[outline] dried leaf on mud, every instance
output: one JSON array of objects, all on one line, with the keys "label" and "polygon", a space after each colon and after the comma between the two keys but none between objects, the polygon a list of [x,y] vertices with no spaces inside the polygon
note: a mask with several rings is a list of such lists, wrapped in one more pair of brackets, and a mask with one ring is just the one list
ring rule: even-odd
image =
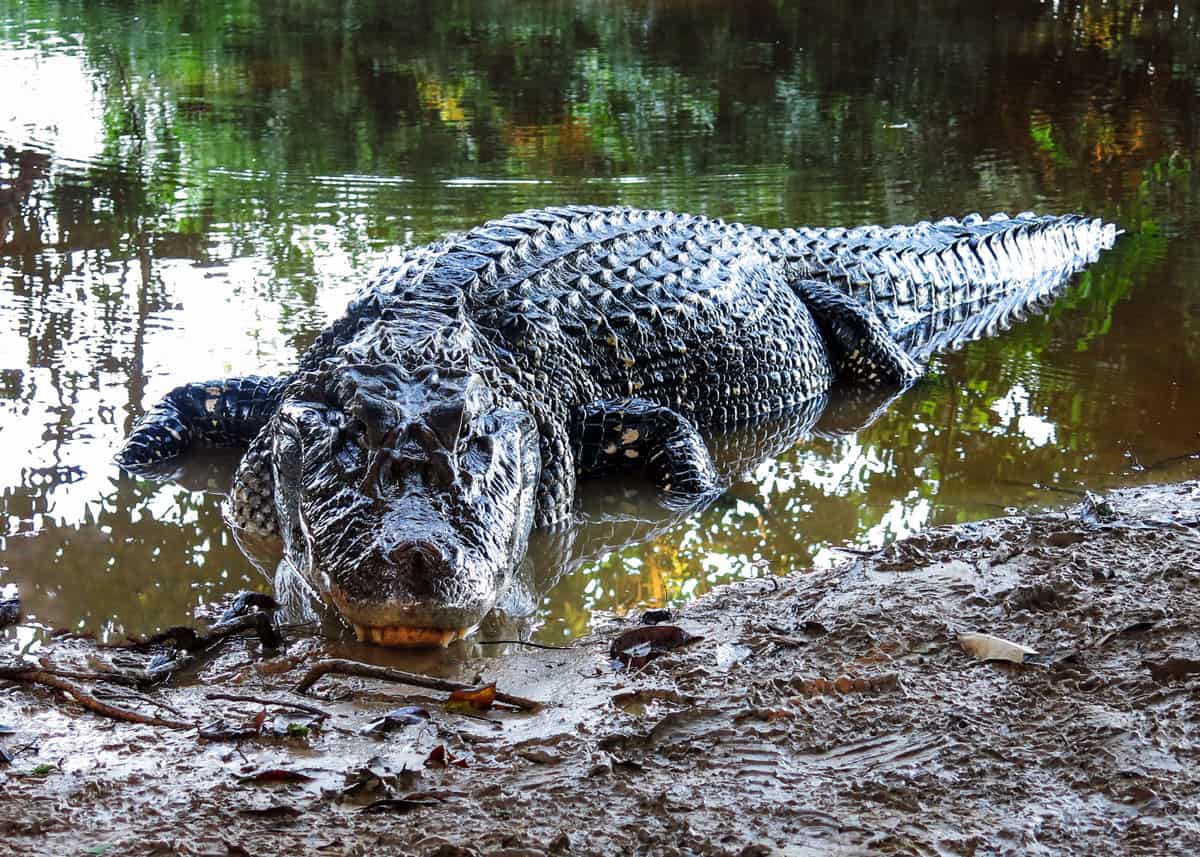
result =
[{"label": "dried leaf on mud", "polygon": [[432,715],[425,709],[417,706],[404,706],[388,712],[381,717],[371,721],[360,730],[364,734],[383,734],[396,730],[402,729],[410,725],[420,725],[428,721]]},{"label": "dried leaf on mud", "polygon": [[476,689],[452,691],[445,705],[445,710],[452,712],[461,712],[470,713],[480,711],[487,711],[491,709],[496,699],[496,686],[494,682]]},{"label": "dried leaf on mud", "polygon": [[311,781],[313,777],[300,771],[280,768],[267,768],[239,778],[239,782],[248,783],[281,782],[302,782]]},{"label": "dried leaf on mud", "polygon": [[654,625],[634,628],[623,632],[612,641],[609,657],[632,669],[640,668],[654,658],[674,649],[702,640],[701,636],[694,635],[677,626],[669,625]]},{"label": "dried leaf on mud", "polygon": [[1021,644],[988,634],[980,633],[961,633],[958,638],[958,642],[965,652],[981,660],[996,660],[1014,663],[1023,663],[1029,655],[1037,655],[1037,650]]},{"label": "dried leaf on mud", "polygon": [[463,768],[469,767],[469,763],[465,759],[455,756],[446,748],[444,744],[438,744],[430,753],[423,764],[427,767],[442,767],[453,766]]},{"label": "dried leaf on mud", "polygon": [[405,797],[379,799],[363,807],[362,813],[375,813],[388,811],[403,812],[408,812],[416,809],[438,805],[441,801],[437,798],[425,795],[414,795]]}]

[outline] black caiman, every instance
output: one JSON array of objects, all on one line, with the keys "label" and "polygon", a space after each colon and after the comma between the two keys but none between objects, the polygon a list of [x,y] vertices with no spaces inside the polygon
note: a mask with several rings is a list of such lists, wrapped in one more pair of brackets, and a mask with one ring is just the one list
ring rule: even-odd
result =
[{"label": "black caiman", "polygon": [[159,464],[198,444],[246,447],[226,508],[231,525],[245,533],[280,539],[286,558],[365,640],[387,645],[445,644],[472,631],[496,602],[524,555],[531,527],[559,528],[570,522],[578,478],[642,470],[672,509],[698,508],[723,490],[704,438],[719,430],[819,408],[832,386],[903,388],[919,377],[928,354],[1003,326],[1015,312],[1056,295],[1072,275],[1114,242],[1115,226],[1081,216],[972,216],[894,227],[768,229],[691,215],[626,208],[555,207],[512,215],[409,251],[370,281],[287,376],[233,378],[178,386],[137,423],[118,455],[119,464],[134,471]]}]

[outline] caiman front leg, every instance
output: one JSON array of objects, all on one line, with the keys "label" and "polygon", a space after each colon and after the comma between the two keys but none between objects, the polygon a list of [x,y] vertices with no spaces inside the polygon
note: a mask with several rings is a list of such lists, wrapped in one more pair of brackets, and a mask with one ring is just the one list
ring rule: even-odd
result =
[{"label": "caiman front leg", "polygon": [[722,489],[710,453],[694,424],[674,410],[646,400],[633,398],[596,401],[576,409],[572,416],[569,430],[579,474],[592,475],[643,470],[660,489],[664,505],[678,511],[697,508],[720,494]]},{"label": "caiman front leg", "polygon": [[247,376],[179,386],[170,392],[138,421],[116,457],[117,463],[127,470],[143,470],[180,455],[192,446],[246,446],[253,440],[277,408],[288,378]]}]

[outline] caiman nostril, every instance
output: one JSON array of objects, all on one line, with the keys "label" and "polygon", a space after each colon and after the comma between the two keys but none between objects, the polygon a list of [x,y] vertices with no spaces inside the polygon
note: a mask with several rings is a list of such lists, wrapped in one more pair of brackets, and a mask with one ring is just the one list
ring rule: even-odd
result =
[{"label": "caiman nostril", "polygon": [[390,552],[389,557],[398,568],[404,571],[415,581],[428,581],[437,575],[446,565],[445,557],[434,545],[421,542],[407,542],[396,547]]}]

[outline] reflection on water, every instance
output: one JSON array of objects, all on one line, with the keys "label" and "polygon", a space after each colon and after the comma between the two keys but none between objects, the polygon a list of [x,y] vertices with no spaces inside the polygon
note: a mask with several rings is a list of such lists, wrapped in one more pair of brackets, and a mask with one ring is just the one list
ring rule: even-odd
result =
[{"label": "reflection on water", "polygon": [[[1074,490],[1197,473],[1200,367],[1200,13],[1194,3],[1069,2],[963,6],[897,1],[865,16],[834,3],[562,3],[558,2],[158,4],[0,1],[0,587],[19,586],[27,610],[45,625],[131,632],[189,620],[195,606],[263,580],[232,543],[220,520],[219,496],[229,482],[228,460],[200,468],[188,482],[156,484],[120,476],[109,458],[134,418],[178,381],[286,369],[384,253],[521,208],[575,201],[689,210],[772,225],[910,221],[977,210],[1083,211],[1120,222],[1129,234],[1047,314],[935,362],[932,374],[865,430],[812,438],[753,467],[720,504],[678,522],[653,513],[651,493],[625,484],[592,485],[583,509],[596,521],[577,535],[576,562],[543,597],[544,639],[583,632],[593,611],[674,602],[727,580],[832,560],[837,545],[876,545],[929,524],[994,515],[1009,507],[1068,502]],[[562,569],[538,568],[547,587]]]}]

